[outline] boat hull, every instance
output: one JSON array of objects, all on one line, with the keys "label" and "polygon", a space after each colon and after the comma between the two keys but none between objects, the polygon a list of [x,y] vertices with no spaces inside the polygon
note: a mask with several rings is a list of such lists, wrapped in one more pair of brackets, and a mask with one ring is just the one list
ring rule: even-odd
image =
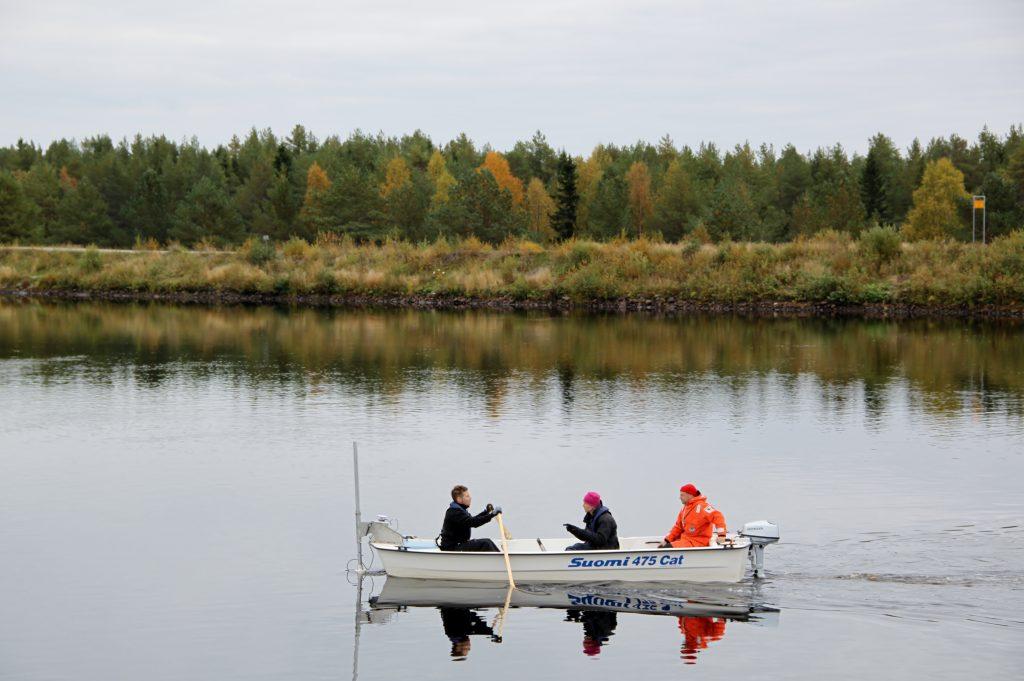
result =
[{"label": "boat hull", "polygon": [[[511,551],[509,556],[514,580],[519,583],[658,582],[738,582],[745,577],[749,544],[740,542],[731,547],[720,546],[679,549],[626,549],[603,551]],[[482,582],[508,581],[502,553],[444,552],[434,549],[413,549],[391,544],[371,543],[380,555],[386,575],[401,578]]]}]

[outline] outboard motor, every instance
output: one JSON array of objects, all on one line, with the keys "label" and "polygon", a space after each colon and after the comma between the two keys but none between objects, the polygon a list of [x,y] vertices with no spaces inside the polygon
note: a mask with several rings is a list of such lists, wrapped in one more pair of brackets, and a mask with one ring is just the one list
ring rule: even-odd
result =
[{"label": "outboard motor", "polygon": [[376,520],[366,524],[366,535],[370,537],[370,541],[375,542],[402,545],[405,538],[398,532],[394,529],[394,525],[392,519],[385,515],[378,515]]},{"label": "outboard motor", "polygon": [[765,577],[764,564],[764,548],[769,544],[778,542],[780,536],[778,526],[766,520],[761,520],[746,523],[739,534],[749,539],[751,543],[749,555],[755,578],[761,578]]}]

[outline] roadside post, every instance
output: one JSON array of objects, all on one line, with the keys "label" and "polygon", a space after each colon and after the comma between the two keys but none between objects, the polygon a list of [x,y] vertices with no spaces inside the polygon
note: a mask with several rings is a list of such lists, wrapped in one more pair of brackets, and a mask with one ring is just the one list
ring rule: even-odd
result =
[{"label": "roadside post", "polygon": [[980,208],[982,215],[982,242],[986,244],[986,197],[983,195],[976,195],[972,197],[972,242],[976,241],[976,233],[977,213]]}]

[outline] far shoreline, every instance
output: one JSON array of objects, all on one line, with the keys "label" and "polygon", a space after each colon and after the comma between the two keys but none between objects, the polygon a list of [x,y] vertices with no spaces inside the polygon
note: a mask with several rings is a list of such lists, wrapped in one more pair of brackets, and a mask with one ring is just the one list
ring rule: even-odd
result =
[{"label": "far shoreline", "polygon": [[901,320],[922,319],[998,320],[1003,321],[1024,320],[1024,306],[972,306],[901,304],[843,304],[824,302],[771,301],[717,302],[675,299],[656,296],[609,299],[575,300],[564,296],[544,299],[518,299],[510,297],[478,297],[457,295],[280,294],[219,291],[175,292],[77,290],[26,290],[0,289],[0,299],[9,301],[26,300],[49,300],[67,302],[153,303],[206,306],[255,306],[329,308],[343,310],[370,310],[469,311],[575,313],[668,316],[707,315],[733,315],[757,318]]},{"label": "far shoreline", "polygon": [[339,308],[526,311],[674,315],[702,314],[762,317],[1024,319],[1024,229],[996,239],[990,244],[971,244],[950,240],[903,243],[893,231],[877,227],[855,240],[838,232],[823,232],[809,239],[779,244],[758,242],[668,243],[647,239],[594,242],[573,240],[545,245],[518,239],[491,245],[474,239],[415,244],[401,241],[359,244],[350,240],[312,244],[296,239],[279,244],[251,240],[234,250],[109,250],[76,246],[36,247],[0,246],[0,296],[13,299],[140,301],[213,305],[261,305]]}]

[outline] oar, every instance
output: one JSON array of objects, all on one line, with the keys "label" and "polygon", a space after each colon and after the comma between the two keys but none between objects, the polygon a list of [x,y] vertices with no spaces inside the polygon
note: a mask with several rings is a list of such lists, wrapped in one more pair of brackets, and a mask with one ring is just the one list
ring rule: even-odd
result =
[{"label": "oar", "polygon": [[516,587],[513,577],[508,551],[507,540],[507,534],[504,527],[502,519],[502,513],[498,513],[496,516],[497,518],[502,537],[502,551],[506,568],[509,585],[510,589],[515,589]]},{"label": "oar", "polygon": [[507,590],[504,606],[495,618],[492,629],[497,628],[496,642],[501,642],[503,638],[503,631],[505,619],[507,616],[513,591],[515,587],[510,584]]}]

